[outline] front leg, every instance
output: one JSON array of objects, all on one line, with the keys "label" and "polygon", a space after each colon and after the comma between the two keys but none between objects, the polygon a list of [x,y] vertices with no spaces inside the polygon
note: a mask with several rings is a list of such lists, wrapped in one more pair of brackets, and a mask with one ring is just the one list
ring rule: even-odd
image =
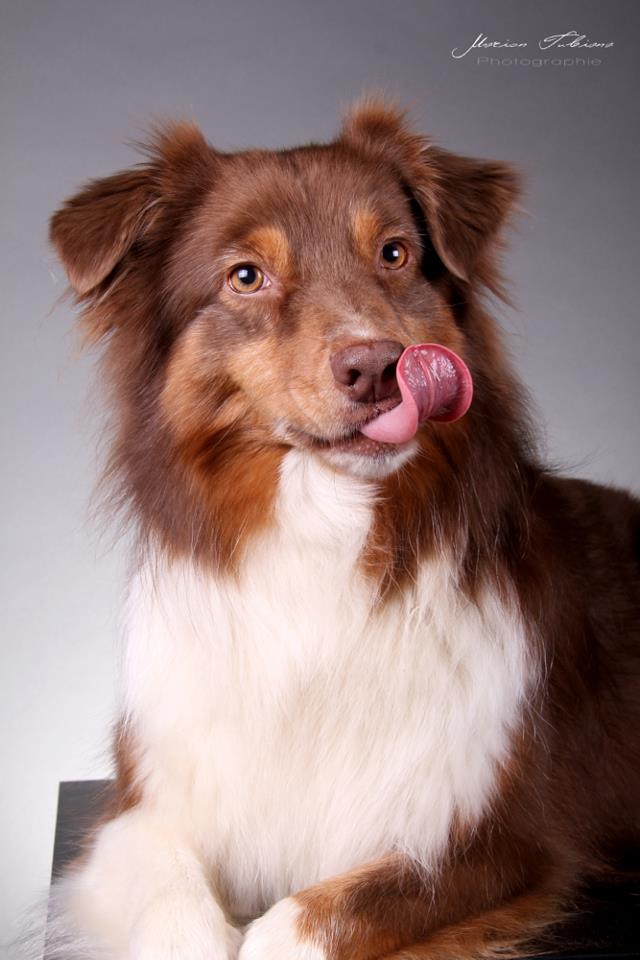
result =
[{"label": "front leg", "polygon": [[491,858],[496,851],[483,850],[486,859],[469,849],[441,864],[435,871],[427,872],[407,857],[396,854],[326,881],[279,902],[249,927],[238,960],[373,960],[377,958],[447,960],[497,956],[502,950],[522,945],[558,919],[565,885],[560,879],[564,871],[552,869],[540,852],[537,864],[532,862],[528,878],[524,876],[522,852],[514,848],[511,857],[500,863]]},{"label": "front leg", "polygon": [[100,827],[86,856],[72,865],[54,887],[49,926],[49,955],[82,956],[83,960],[216,960],[236,960],[241,933],[229,923],[215,896],[199,858],[174,823],[140,806],[119,816]]}]

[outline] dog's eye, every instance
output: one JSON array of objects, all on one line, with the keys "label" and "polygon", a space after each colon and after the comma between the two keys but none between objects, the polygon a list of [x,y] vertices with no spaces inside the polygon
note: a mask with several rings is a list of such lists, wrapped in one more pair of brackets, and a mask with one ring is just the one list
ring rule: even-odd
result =
[{"label": "dog's eye", "polygon": [[408,257],[408,250],[403,244],[397,241],[390,241],[383,245],[380,253],[381,263],[383,267],[391,269],[398,269],[406,264]]},{"label": "dog's eye", "polygon": [[228,275],[228,284],[236,293],[245,294],[254,293],[269,285],[268,277],[256,266],[249,264],[243,264],[234,268]]}]

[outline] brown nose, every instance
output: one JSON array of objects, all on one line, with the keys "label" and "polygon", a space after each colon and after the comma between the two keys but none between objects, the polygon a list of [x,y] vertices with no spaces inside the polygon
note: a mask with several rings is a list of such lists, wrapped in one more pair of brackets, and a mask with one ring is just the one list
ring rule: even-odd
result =
[{"label": "brown nose", "polygon": [[399,393],[396,375],[396,364],[404,349],[401,343],[389,340],[365,341],[352,344],[333,354],[329,359],[337,387],[352,400],[362,403],[371,403],[390,398]]}]

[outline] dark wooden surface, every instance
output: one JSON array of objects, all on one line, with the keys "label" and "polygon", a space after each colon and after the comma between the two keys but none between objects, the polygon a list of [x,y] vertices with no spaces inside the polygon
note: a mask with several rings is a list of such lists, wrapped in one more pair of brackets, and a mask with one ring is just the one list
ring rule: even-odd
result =
[{"label": "dark wooden surface", "polygon": [[[578,909],[577,917],[555,934],[553,940],[540,944],[538,956],[544,956],[545,960],[560,958],[575,960],[620,960],[624,958],[640,958],[640,874],[629,875],[616,885],[593,888]],[[79,781],[60,783],[52,873],[54,878],[81,851],[83,838],[97,819],[109,796],[110,781]]]},{"label": "dark wooden surface", "polygon": [[65,866],[81,852],[83,840],[96,822],[108,799],[111,783],[106,780],[92,780],[90,781],[64,781],[59,784],[57,817],[54,844],[52,871],[52,879],[56,878]]}]

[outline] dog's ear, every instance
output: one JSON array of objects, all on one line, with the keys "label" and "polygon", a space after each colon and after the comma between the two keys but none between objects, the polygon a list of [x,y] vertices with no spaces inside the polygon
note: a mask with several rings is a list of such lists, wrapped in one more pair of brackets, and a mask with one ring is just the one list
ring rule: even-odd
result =
[{"label": "dog's ear", "polygon": [[419,161],[413,168],[413,178],[408,182],[426,216],[432,241],[442,261],[455,276],[468,282],[479,272],[483,280],[487,278],[486,264],[513,209],[520,192],[519,177],[516,171],[505,163],[463,157],[430,145],[424,151]]},{"label": "dog's ear", "polygon": [[78,194],[66,201],[50,220],[50,238],[67,272],[71,285],[78,295],[85,296],[108,276],[143,231],[154,201],[150,175],[146,169],[128,171],[90,182]]},{"label": "dog's ear", "polygon": [[102,283],[123,259],[136,241],[149,229],[161,208],[175,202],[178,196],[205,183],[215,152],[206,142],[198,128],[188,122],[162,126],[141,148],[147,155],[149,162],[134,169],[89,182],[78,194],[66,201],[50,221],[50,239],[66,270],[72,287],[80,297],[84,297]]},{"label": "dog's ear", "polygon": [[520,178],[513,168],[505,163],[468,158],[451,153],[435,146],[427,138],[414,134],[407,126],[402,113],[380,101],[368,100],[354,110],[344,124],[340,139],[360,151],[377,158],[379,162],[390,161],[422,210],[433,246],[448,270],[462,280],[469,281],[480,273],[481,279],[488,279],[486,264],[492,248],[508,218],[520,193]]}]

